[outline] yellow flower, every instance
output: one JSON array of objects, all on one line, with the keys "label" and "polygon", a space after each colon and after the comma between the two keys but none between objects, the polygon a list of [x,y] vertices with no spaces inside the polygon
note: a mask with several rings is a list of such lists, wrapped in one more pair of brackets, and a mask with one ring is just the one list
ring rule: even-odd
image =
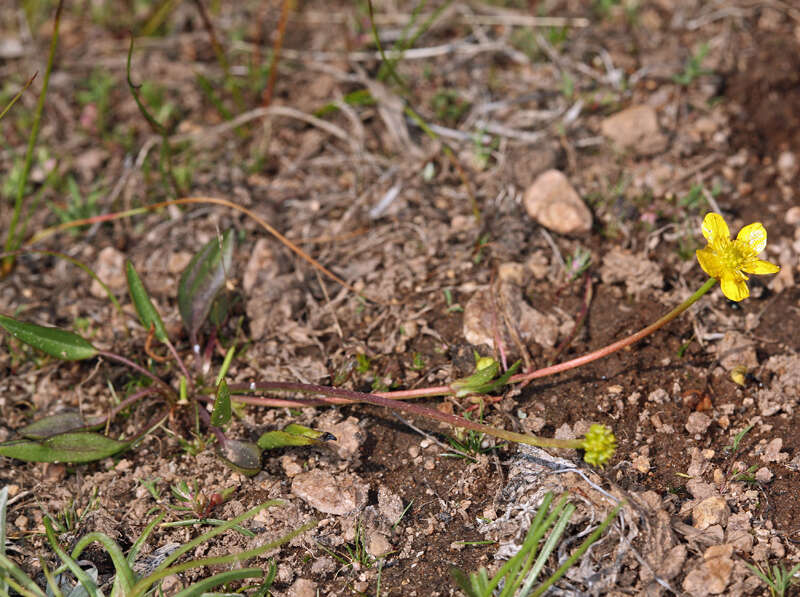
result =
[{"label": "yellow flower", "polygon": [[715,213],[708,213],[703,220],[702,233],[709,244],[703,249],[697,250],[696,254],[699,264],[708,275],[719,280],[723,294],[732,301],[741,301],[749,296],[749,290],[745,280],[749,280],[747,274],[773,274],[781,270],[778,266],[758,258],[758,254],[764,250],[767,240],[766,230],[760,222],[750,224],[741,229],[735,240],[731,240],[729,229],[723,218]]}]

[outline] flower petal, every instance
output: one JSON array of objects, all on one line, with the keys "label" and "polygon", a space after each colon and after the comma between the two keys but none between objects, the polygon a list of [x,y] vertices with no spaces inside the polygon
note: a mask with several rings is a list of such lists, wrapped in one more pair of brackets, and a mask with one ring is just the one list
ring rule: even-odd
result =
[{"label": "flower petal", "polygon": [[776,265],[766,261],[758,259],[753,259],[742,264],[740,269],[746,273],[755,274],[774,274],[780,271],[780,267]]},{"label": "flower petal", "polygon": [[756,222],[748,225],[741,229],[737,236],[737,242],[744,243],[747,245],[757,254],[765,249],[767,242],[767,234],[766,230],[760,222]]},{"label": "flower petal", "polygon": [[723,268],[717,255],[711,250],[707,248],[696,250],[696,256],[701,267],[709,276],[719,279],[723,273]]},{"label": "flower petal", "polygon": [[710,244],[712,244],[721,240],[730,240],[730,234],[729,229],[723,218],[717,214],[712,212],[705,215],[702,225],[702,231],[703,235]]},{"label": "flower petal", "polygon": [[720,281],[721,289],[724,295],[729,299],[733,301],[740,301],[748,297],[750,293],[746,282],[738,276],[727,275],[723,275]]}]

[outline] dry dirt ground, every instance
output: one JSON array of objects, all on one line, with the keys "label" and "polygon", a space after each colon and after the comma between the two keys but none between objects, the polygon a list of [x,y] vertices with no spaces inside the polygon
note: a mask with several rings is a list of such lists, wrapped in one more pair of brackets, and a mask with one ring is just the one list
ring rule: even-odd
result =
[{"label": "dry dirt ground", "polygon": [[[3,458],[0,478],[10,489],[7,550],[33,575],[40,569],[38,555],[53,558],[42,537],[42,516],[72,512],[79,519],[59,537],[66,546],[87,532],[102,529],[128,548],[159,509],[180,520],[169,486],[196,479],[205,495],[234,488],[212,515],[226,520],[269,498],[287,501],[247,524],[257,538],[229,534],[198,549],[196,557],[250,547],[316,518],[317,528],[252,564],[278,563],[274,595],[458,595],[448,570],[496,569],[525,531],[533,508],[546,490],[569,491],[580,510],[558,555],[564,558],[620,497],[629,502],[610,532],[558,585],[559,594],[769,594],[745,563],[791,566],[800,559],[800,389],[798,257],[800,253],[800,12],[791,0],[511,1],[507,4],[464,2],[426,4],[375,2],[375,20],[387,50],[416,35],[395,65],[403,86],[381,69],[365,4],[306,2],[291,7],[269,113],[260,110],[280,14],[278,3],[209,3],[208,15],[227,61],[227,78],[196,4],[85,3],[66,5],[28,200],[41,199],[29,226],[35,232],[64,220],[137,207],[182,195],[224,198],[249,208],[371,300],[365,300],[320,274],[244,215],[216,205],[176,207],[48,236],[34,247],[59,250],[90,265],[124,303],[121,317],[90,278],[64,260],[30,252],[0,286],[0,312],[80,332],[100,346],[172,375],[142,352],[145,336],[126,295],[123,260],[136,264],[183,355],[191,353],[175,306],[177,281],[191,255],[223,229],[234,228],[238,242],[230,279],[238,300],[219,340],[240,347],[228,378],[234,381],[280,380],[332,384],[362,390],[439,385],[470,373],[474,350],[539,366],[581,355],[640,329],[682,301],[706,280],[694,257],[705,212],[722,212],[733,231],[760,220],[770,235],[765,258],[782,266],[780,275],[751,279],[752,298],[733,304],[716,288],[686,314],[645,341],[585,367],[513,389],[484,409],[484,421],[513,430],[572,438],[594,421],[613,428],[620,448],[604,470],[590,470],[573,451],[548,455],[486,441],[472,458],[446,456],[453,429],[368,406],[289,409],[246,407],[230,431],[244,440],[295,421],[335,434],[336,443],[268,453],[254,478],[231,471],[208,448],[194,455],[163,427],[119,457],[81,466],[30,464]],[[4,336],[0,364],[1,439],[37,417],[71,408],[100,414],[137,386],[127,370],[105,360],[63,364],[35,354]],[[14,4],[0,13],[0,76],[3,105],[37,69],[33,87],[1,122],[2,221],[9,222],[14,177],[18,175],[46,62],[54,5]],[[171,166],[124,83],[129,29],[137,33],[131,73],[156,118],[170,129]],[[184,542],[206,528],[160,526],[144,550]],[[131,434],[152,415],[144,407],[114,421],[110,433]],[[461,415],[473,402],[439,399],[426,402]],[[100,550],[85,554],[106,580],[112,568]],[[551,203],[533,214],[525,206],[543,185]],[[202,570],[167,581],[166,594],[210,572]],[[438,135],[433,141],[403,109],[414,108]],[[350,552],[365,545],[369,555],[354,562]]]}]

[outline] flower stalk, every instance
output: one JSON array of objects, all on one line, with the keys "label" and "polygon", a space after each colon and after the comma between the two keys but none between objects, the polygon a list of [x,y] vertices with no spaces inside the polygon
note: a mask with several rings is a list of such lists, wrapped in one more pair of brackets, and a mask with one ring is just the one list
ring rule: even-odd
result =
[{"label": "flower stalk", "polygon": [[288,382],[262,382],[253,384],[231,384],[229,387],[232,393],[231,400],[242,403],[257,405],[268,404],[272,399],[253,396],[234,395],[238,391],[285,391],[316,394],[318,400],[327,403],[327,398],[336,398],[351,403],[360,402],[388,408],[395,411],[402,411],[457,427],[471,430],[493,436],[503,440],[540,447],[575,449],[585,450],[585,461],[595,466],[601,466],[612,456],[616,446],[616,441],[612,431],[603,425],[592,425],[585,438],[577,439],[563,439],[547,438],[500,429],[465,418],[421,405],[356,391],[311,384]]}]

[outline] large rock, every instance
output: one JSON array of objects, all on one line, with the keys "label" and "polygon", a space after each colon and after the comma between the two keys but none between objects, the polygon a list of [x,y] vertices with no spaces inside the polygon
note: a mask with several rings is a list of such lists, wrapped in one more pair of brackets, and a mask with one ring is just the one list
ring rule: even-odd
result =
[{"label": "large rock", "polygon": [[592,225],[592,214],[581,199],[564,174],[558,170],[552,169],[541,173],[524,193],[524,205],[529,216],[546,228],[560,234],[577,234],[590,232]]},{"label": "large rock", "polygon": [[667,138],[660,130],[655,109],[647,105],[635,105],[604,119],[601,124],[601,132],[621,149],[634,151],[636,154],[645,156],[659,153],[665,149],[668,142]]}]

